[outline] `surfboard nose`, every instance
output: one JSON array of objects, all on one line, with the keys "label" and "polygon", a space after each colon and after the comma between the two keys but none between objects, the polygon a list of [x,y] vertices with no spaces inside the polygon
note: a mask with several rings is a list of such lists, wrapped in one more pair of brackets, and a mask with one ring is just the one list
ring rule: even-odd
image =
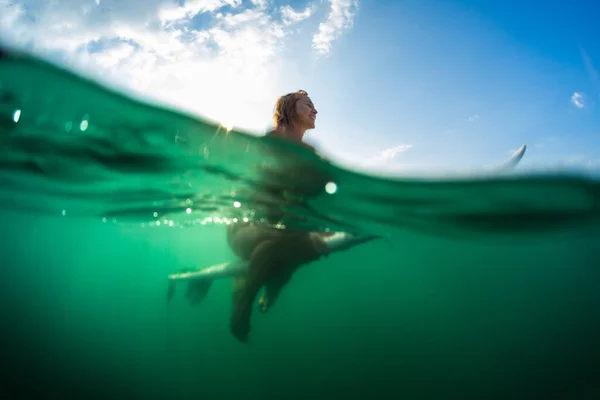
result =
[{"label": "surfboard nose", "polygon": [[324,239],[328,249],[332,252],[334,252],[346,250],[355,246],[361,244],[380,238],[380,236],[376,235],[360,235],[356,236],[348,233],[342,232],[338,232],[333,235],[325,238]]}]

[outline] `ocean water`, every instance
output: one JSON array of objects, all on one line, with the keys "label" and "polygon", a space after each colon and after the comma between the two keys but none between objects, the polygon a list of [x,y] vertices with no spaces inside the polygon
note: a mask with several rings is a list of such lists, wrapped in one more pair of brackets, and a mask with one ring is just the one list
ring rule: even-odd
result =
[{"label": "ocean water", "polygon": [[[0,54],[0,212],[2,224],[0,298],[1,358],[0,392],[5,399],[350,399],[600,399],[600,247],[600,184],[595,178],[573,173],[456,177],[378,177],[342,169],[295,147],[225,129],[217,124],[124,96],[32,57],[4,50]],[[258,221],[275,208],[283,215],[280,229],[343,230],[384,235],[385,240],[371,242],[301,268],[268,314],[254,313],[250,342],[242,345],[229,334],[231,280],[217,280],[203,304],[191,308],[181,294],[166,303],[167,275],[182,268],[215,264],[235,259],[225,242],[225,226],[246,219]],[[268,185],[282,185],[296,202],[284,203],[271,199],[256,200],[248,193]],[[303,172],[292,178],[280,172],[293,161],[328,178],[329,186],[315,185]]]}]

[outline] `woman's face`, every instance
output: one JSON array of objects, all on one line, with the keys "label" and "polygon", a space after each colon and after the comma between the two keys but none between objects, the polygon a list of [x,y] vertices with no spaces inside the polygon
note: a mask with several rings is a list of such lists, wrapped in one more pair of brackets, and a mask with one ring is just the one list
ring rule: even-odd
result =
[{"label": "woman's face", "polygon": [[301,96],[299,100],[296,103],[296,123],[301,127],[305,129],[314,129],[315,127],[316,116],[318,112],[315,108],[311,100],[308,96]]}]

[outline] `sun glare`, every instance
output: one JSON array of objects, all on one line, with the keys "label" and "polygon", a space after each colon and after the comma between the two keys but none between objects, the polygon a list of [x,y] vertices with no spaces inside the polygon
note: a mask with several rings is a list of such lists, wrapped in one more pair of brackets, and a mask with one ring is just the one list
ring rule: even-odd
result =
[{"label": "sun glare", "polygon": [[224,129],[228,132],[232,130],[234,125],[229,122],[222,122],[220,123],[221,127],[226,128]]}]

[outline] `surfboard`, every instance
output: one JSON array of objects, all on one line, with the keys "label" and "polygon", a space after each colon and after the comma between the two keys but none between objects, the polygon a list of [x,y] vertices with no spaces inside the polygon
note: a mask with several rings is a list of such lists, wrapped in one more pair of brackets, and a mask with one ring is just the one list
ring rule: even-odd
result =
[{"label": "surfboard", "polygon": [[[177,282],[188,282],[188,289],[186,295],[192,304],[200,303],[208,292],[214,281],[218,279],[231,278],[238,276],[243,276],[247,273],[249,265],[249,261],[240,260],[202,267],[188,269],[168,275],[169,283],[167,297],[168,302],[174,296]],[[381,237],[374,235],[354,235],[343,232],[335,232],[329,236],[325,236],[323,239],[330,253],[340,252],[371,241]]]},{"label": "surfboard", "polygon": [[[171,281],[210,280],[244,275],[247,271],[248,267],[248,261],[240,260],[236,261],[190,269],[171,274],[168,278]],[[354,235],[343,232],[337,232],[329,236],[322,238],[331,254],[332,253],[343,251],[378,238],[380,236],[372,235]]]},{"label": "surfboard", "polygon": [[519,163],[523,157],[526,151],[527,147],[524,143],[511,155],[509,159],[499,166],[497,170],[500,172],[513,170]]}]

